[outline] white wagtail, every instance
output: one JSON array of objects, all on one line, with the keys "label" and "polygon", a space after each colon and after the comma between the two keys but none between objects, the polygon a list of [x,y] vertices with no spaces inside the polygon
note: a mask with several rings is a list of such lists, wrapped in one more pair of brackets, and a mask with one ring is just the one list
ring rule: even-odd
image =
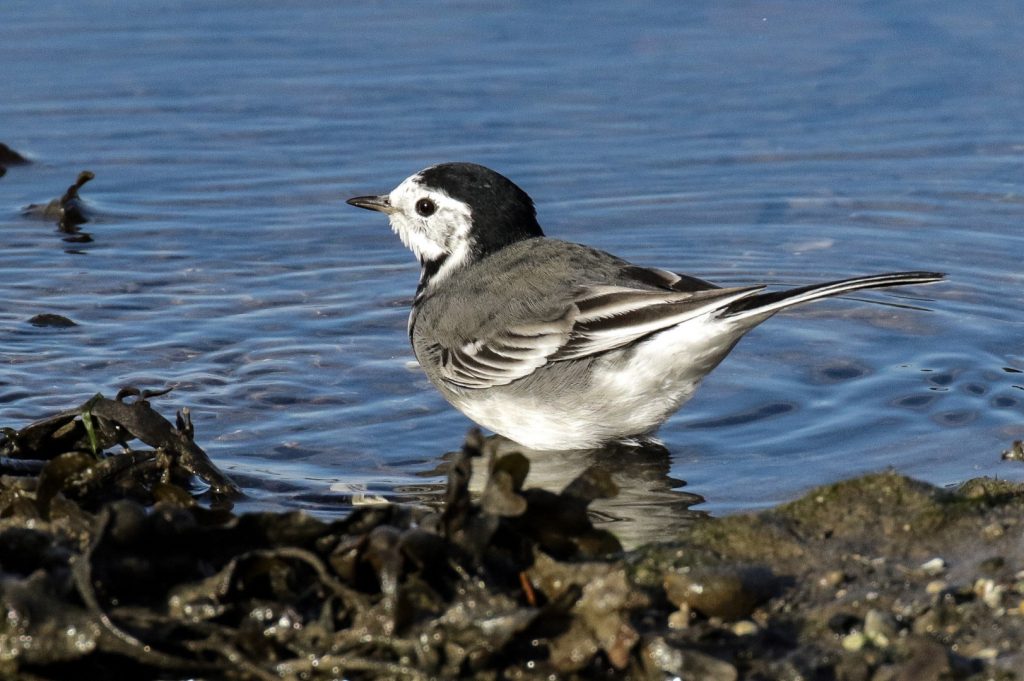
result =
[{"label": "white wagtail", "polygon": [[406,179],[387,195],[349,198],[350,205],[386,213],[394,230],[420,261],[421,273],[407,328],[414,351],[427,376],[447,400],[476,423],[528,447],[540,450],[593,448],[612,441],[645,440],[692,395],[702,379],[722,361],[744,334],[782,309],[816,299],[862,289],[934,282],[944,277],[936,272],[905,272],[873,275],[761,294],[764,285],[723,288],[691,276],[635,265],[598,249],[544,237],[531,198],[509,179],[487,168],[469,163],[446,163],[427,168]]}]

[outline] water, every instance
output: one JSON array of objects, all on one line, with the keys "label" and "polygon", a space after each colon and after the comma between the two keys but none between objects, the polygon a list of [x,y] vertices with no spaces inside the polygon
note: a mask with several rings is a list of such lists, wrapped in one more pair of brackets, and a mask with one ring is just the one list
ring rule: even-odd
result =
[{"label": "water", "polygon": [[[640,263],[672,268],[726,284],[762,282],[782,287],[893,269],[948,271],[950,282],[815,304],[775,318],[750,334],[661,433],[671,458],[625,469],[627,495],[610,515],[630,519],[668,508],[682,478],[713,514],[756,508],[793,497],[809,486],[888,466],[944,486],[981,474],[1024,479],[1024,468],[999,461],[999,452],[1024,434],[1024,79],[1024,21],[1015,2],[673,3],[643,10],[606,1],[506,8],[503,3],[443,3],[426,10],[399,3],[226,2],[122,3],[6,1],[0,13],[0,139],[35,161],[0,178],[0,424],[16,426],[122,385],[176,388],[157,408],[192,407],[198,440],[218,463],[248,487],[247,508],[301,507],[331,516],[368,494],[406,500],[436,489],[441,452],[458,447],[468,425],[411,366],[404,326],[418,268],[380,217],[344,205],[348,196],[386,191],[420,167],[444,160],[473,160],[503,171],[533,195],[548,234],[605,248]],[[66,243],[51,224],[22,216],[22,207],[58,196],[83,168],[97,175],[81,192],[95,213],[90,243]],[[40,312],[67,315],[78,327],[37,329],[26,321]],[[536,465],[565,480],[577,463],[551,456]]]}]

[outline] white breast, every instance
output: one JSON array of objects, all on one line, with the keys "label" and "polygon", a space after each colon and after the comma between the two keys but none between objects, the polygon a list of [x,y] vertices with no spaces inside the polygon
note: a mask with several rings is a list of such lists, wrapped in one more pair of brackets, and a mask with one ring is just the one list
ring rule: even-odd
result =
[{"label": "white breast", "polygon": [[453,398],[453,404],[471,419],[483,426],[533,449],[546,450],[594,448],[606,442],[649,433],[655,430],[691,396],[705,375],[718,364],[745,329],[732,329],[730,324],[708,315],[680,324],[627,349],[608,353],[594,364],[590,384],[580,391],[567,387],[562,391],[551,392],[550,384],[545,384],[546,394],[531,394],[527,389],[493,390],[468,391],[463,398]]}]

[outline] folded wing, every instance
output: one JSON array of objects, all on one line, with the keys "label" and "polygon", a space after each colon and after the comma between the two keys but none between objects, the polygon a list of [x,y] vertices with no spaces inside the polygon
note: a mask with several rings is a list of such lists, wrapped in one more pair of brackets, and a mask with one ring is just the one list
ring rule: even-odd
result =
[{"label": "folded wing", "polygon": [[525,377],[550,363],[594,356],[627,346],[648,336],[699,316],[723,309],[732,303],[761,290],[763,286],[676,291],[639,289],[622,286],[584,286],[579,288],[558,317],[537,322],[513,324],[484,338],[475,339],[455,348],[439,347],[441,377],[447,382],[460,388],[477,389],[504,385]]}]

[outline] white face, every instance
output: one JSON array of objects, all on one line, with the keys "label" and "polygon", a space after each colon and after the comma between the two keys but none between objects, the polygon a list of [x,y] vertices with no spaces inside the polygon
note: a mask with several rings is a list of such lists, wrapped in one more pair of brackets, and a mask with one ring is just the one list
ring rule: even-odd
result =
[{"label": "white face", "polygon": [[416,174],[406,179],[391,192],[388,199],[393,210],[388,217],[392,228],[422,263],[449,256],[441,270],[448,270],[464,261],[469,252],[469,237],[472,220],[469,206],[439,190],[426,188],[420,184],[420,175]]}]

